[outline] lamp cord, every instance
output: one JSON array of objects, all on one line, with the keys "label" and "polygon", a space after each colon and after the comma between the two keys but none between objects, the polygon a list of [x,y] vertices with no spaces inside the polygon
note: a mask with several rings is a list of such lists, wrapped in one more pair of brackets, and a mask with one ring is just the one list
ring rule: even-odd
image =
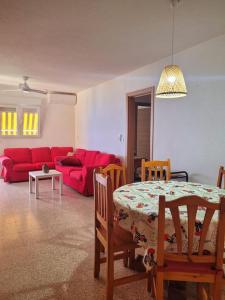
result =
[{"label": "lamp cord", "polygon": [[172,41],[171,48],[172,56],[171,54],[172,66],[174,63],[174,21],[175,17],[174,14],[175,16],[175,11],[174,6],[175,6],[173,2],[172,3]]}]

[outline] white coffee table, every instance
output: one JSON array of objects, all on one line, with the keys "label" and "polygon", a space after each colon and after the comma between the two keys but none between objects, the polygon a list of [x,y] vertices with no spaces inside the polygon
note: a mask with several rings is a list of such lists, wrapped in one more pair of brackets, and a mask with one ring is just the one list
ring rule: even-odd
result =
[{"label": "white coffee table", "polygon": [[55,188],[55,177],[58,177],[59,179],[59,191],[60,197],[62,194],[62,173],[56,170],[49,170],[49,172],[47,173],[42,172],[44,171],[33,171],[29,172],[29,192],[32,193],[32,182],[34,178],[35,184],[35,194],[37,200],[39,196],[39,179],[44,178],[52,178],[52,190],[56,189]]}]

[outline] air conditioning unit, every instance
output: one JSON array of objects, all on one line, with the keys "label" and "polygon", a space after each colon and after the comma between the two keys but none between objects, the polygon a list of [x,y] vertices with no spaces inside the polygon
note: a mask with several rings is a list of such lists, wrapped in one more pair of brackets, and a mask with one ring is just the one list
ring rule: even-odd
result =
[{"label": "air conditioning unit", "polygon": [[47,98],[48,103],[51,104],[58,104],[73,105],[73,106],[77,104],[77,97],[76,95],[72,95],[60,94],[48,93]]}]

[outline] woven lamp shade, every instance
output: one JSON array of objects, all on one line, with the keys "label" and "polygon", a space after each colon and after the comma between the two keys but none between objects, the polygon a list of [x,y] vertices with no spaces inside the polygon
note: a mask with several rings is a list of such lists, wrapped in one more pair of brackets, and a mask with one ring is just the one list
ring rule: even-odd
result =
[{"label": "woven lamp shade", "polygon": [[156,92],[156,97],[161,98],[176,98],[183,97],[187,95],[187,91],[182,71],[181,70],[178,65],[169,65],[165,66],[162,72],[158,86]]}]

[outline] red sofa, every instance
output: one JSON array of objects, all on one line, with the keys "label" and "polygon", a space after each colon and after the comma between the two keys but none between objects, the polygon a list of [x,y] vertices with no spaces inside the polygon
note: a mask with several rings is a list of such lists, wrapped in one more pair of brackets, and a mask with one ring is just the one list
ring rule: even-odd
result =
[{"label": "red sofa", "polygon": [[3,177],[5,182],[15,182],[24,181],[28,180],[28,171],[41,170],[43,164],[47,164],[51,169],[55,169],[55,157],[58,156],[67,155],[67,153],[73,151],[73,147],[51,147],[53,148],[45,147],[40,147],[38,148],[8,148],[4,149],[4,155],[0,157],[0,163],[2,166],[1,176]]},{"label": "red sofa", "polygon": [[61,165],[61,161],[66,157],[56,157],[55,160],[56,170],[57,170],[63,173],[63,182],[67,185],[78,191],[80,193],[86,196],[93,195],[93,172],[94,168],[99,167],[104,167],[111,163],[120,164],[120,159],[115,156],[116,155],[103,153],[99,151],[94,151],[82,149],[76,149],[74,156],[80,161],[81,165],[79,166],[65,166]]}]

